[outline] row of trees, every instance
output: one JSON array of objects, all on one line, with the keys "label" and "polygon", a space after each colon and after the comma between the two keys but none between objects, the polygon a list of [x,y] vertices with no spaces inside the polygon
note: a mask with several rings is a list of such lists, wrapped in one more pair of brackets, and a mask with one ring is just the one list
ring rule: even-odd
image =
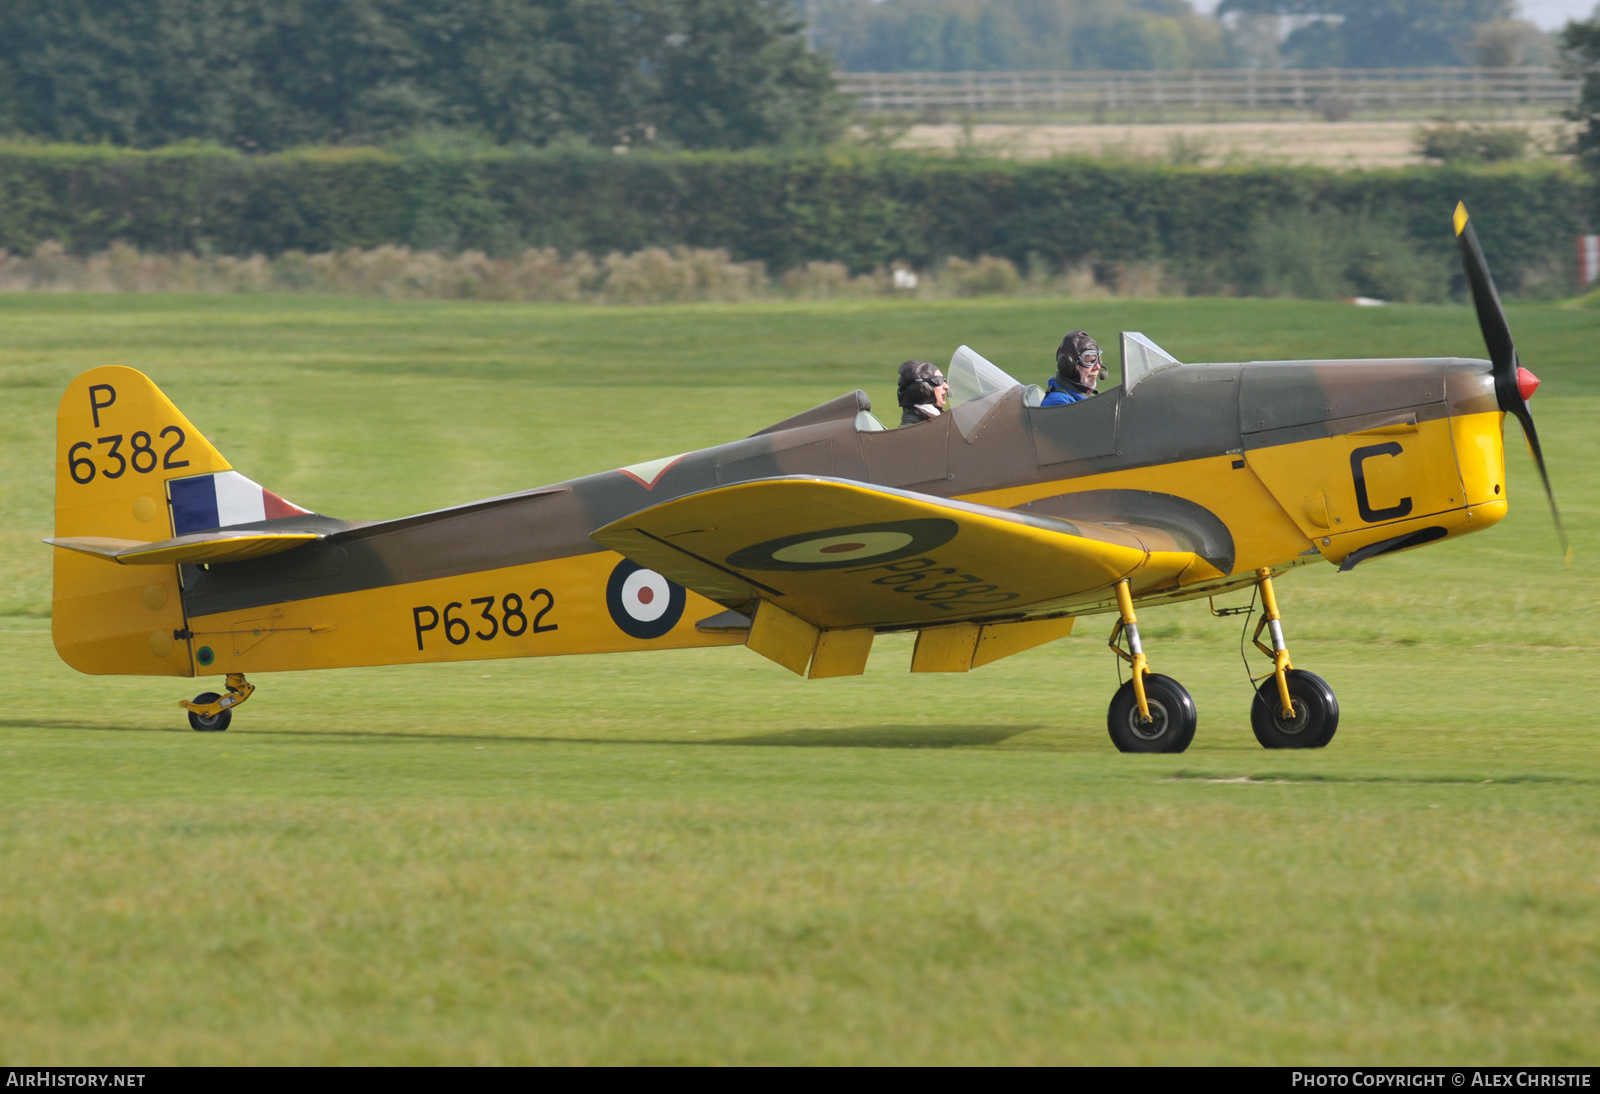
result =
[{"label": "row of trees", "polygon": [[1064,69],[1136,70],[1226,67],[1402,67],[1473,64],[1501,65],[1543,63],[1552,58],[1550,39],[1531,24],[1514,20],[1514,0],[1222,0],[1215,19],[1199,15],[1188,0],[814,0],[816,39],[849,71],[986,71]]},{"label": "row of trees", "polygon": [[1222,24],[1198,14],[1187,0],[814,0],[816,42],[847,71],[971,71],[1120,69],[1131,70],[1221,67],[1229,62]]},{"label": "row of trees", "polygon": [[1550,59],[1550,41],[1534,25],[1513,20],[1514,0],[1222,0],[1217,13],[1226,20],[1231,15],[1243,21],[1263,18],[1288,19],[1294,28],[1282,41],[1279,52],[1283,62],[1292,67],[1350,67],[1359,68],[1447,66],[1476,63],[1498,65],[1537,63]]},{"label": "row of trees", "polygon": [[[847,105],[833,88],[832,65],[854,70],[1150,69],[1273,64],[1367,67],[1462,63],[1527,63],[1550,44],[1535,28],[1510,20],[1513,0],[1222,0],[1217,19],[1198,14],[1186,0],[5,0],[0,5],[0,135],[149,148],[196,139],[246,151],[273,151],[309,144],[381,143],[432,134],[454,141],[542,146],[562,142],[696,149],[820,144],[841,133]],[[1565,41],[1578,56],[1595,49],[1592,23],[1574,24]],[[801,14],[809,12],[815,49],[807,49]]]},{"label": "row of trees", "polygon": [[729,148],[825,140],[837,132],[843,113],[826,57],[806,50],[791,0],[7,0],[0,4],[0,133],[145,147],[199,139],[257,152],[310,143],[371,143],[431,130],[476,134],[491,142],[545,144],[566,139],[610,145],[649,140],[668,147]]}]

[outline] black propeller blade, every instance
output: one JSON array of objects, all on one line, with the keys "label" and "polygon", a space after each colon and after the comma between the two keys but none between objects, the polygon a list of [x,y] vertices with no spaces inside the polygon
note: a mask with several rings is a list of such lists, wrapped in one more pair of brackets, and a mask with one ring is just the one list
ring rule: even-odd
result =
[{"label": "black propeller blade", "polygon": [[1528,385],[1528,397],[1538,382],[1532,373],[1521,367],[1503,308],[1481,248],[1463,203],[1458,203],[1454,216],[1454,225],[1460,244],[1464,267],[1471,288],[1477,315],[1490,359],[1498,404],[1502,410],[1515,416],[1520,423],[1542,479],[1563,551],[1570,558],[1571,550],[1549,478],[1541,446],[1523,385]]}]

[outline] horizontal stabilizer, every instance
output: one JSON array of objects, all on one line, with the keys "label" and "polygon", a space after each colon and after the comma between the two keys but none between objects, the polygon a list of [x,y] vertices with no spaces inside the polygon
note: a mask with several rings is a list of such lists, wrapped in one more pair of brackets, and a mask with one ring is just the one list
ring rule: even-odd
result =
[{"label": "horizontal stabilizer", "polygon": [[156,542],[146,542],[100,537],[61,537],[43,540],[47,544],[104,558],[125,565],[189,564],[235,562],[283,552],[322,538],[322,534],[309,532],[280,533],[221,531],[187,535]]}]

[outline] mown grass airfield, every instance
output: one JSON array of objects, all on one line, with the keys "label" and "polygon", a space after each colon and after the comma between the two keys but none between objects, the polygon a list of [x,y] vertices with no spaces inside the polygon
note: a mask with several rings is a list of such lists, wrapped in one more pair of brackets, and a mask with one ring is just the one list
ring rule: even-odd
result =
[{"label": "mown grass airfield", "polygon": [[908,675],[911,638],[881,636],[863,677],[806,682],[739,648],[269,675],[228,734],[192,734],[176,706],[186,682],[82,677],[57,661],[48,630],[55,404],[73,375],[105,363],[147,372],[243,473],[311,509],[358,518],[396,517],[731,440],[859,386],[888,414],[900,360],[944,360],[964,342],[1027,383],[1042,382],[1063,329],[1142,330],[1184,361],[1483,354],[1472,309],[1225,300],[910,302],[629,309],[305,299],[57,296],[0,298],[0,386],[5,387],[0,700],[0,1062],[1374,1062],[1593,1063],[1600,1009],[1600,625],[1597,621],[1594,312],[1533,305],[1509,309],[1522,361],[1544,381],[1534,406],[1576,558],[1565,567],[1536,476],[1514,428],[1507,434],[1510,516],[1485,533],[1336,573],[1331,565],[1300,567],[1277,583],[1296,655],[1339,689],[1341,732],[1325,751],[1263,752],[1252,735],[1238,619],[1212,619],[1204,601],[1140,611],[1147,642],[1196,696],[1201,730],[1182,756],[1126,756],[1105,748],[1105,697],[1117,674],[1099,619],[1064,639],[963,675]]}]

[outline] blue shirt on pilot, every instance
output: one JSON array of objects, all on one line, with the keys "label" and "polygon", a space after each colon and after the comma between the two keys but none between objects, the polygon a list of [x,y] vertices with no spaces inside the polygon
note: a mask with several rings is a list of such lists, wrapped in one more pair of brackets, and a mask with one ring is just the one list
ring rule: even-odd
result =
[{"label": "blue shirt on pilot", "polygon": [[1066,405],[1085,400],[1090,396],[1086,393],[1059,386],[1059,377],[1051,377],[1047,385],[1048,392],[1039,405],[1043,407]]}]

